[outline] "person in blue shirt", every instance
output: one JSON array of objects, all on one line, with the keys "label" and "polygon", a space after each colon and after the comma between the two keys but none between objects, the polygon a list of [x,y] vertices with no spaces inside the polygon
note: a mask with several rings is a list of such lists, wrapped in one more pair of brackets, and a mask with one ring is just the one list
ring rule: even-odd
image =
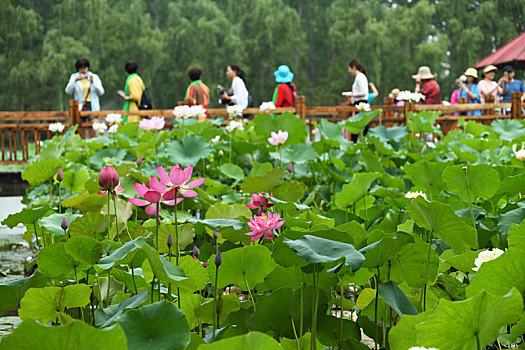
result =
[{"label": "person in blue shirt", "polygon": [[[478,85],[478,74],[476,68],[468,68],[463,75],[467,77],[466,84],[460,80],[456,81],[460,89],[459,90],[458,98],[467,98],[468,104],[475,103],[480,103],[480,97]],[[472,115],[477,116],[481,115],[481,111],[469,111],[466,115]]]},{"label": "person in blue shirt", "polygon": [[500,86],[503,90],[501,94],[502,98],[502,102],[511,102],[511,92],[521,92],[522,94],[521,98],[522,104],[525,99],[525,86],[521,80],[514,80],[515,72],[512,66],[508,65],[503,68],[504,73],[503,82]]}]

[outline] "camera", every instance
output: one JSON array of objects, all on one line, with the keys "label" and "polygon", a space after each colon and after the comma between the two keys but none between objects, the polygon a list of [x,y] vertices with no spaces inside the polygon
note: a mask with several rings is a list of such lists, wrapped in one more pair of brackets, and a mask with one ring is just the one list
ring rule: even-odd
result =
[{"label": "camera", "polygon": [[217,86],[217,90],[219,94],[221,97],[219,100],[219,103],[223,105],[232,105],[234,104],[230,101],[232,100],[226,100],[222,99],[222,94],[227,93],[228,96],[232,96],[233,94],[233,93],[230,88],[230,90],[226,90],[223,86],[219,85]]}]

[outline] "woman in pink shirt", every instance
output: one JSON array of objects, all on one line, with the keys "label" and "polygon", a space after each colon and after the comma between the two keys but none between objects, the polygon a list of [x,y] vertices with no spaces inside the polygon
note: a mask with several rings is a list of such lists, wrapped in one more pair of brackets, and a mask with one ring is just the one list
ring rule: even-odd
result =
[{"label": "woman in pink shirt", "polygon": [[497,84],[494,80],[495,74],[498,68],[492,65],[488,65],[483,71],[484,79],[479,82],[478,86],[480,94],[480,102],[485,103],[486,97],[491,95],[495,97],[494,101],[496,102],[496,97],[498,92],[502,93],[503,89],[499,86],[503,81],[503,76]]}]

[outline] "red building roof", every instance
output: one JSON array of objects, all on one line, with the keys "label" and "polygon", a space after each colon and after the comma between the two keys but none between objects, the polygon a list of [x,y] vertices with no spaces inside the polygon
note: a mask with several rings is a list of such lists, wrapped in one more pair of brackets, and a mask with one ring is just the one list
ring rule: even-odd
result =
[{"label": "red building roof", "polygon": [[518,36],[473,66],[476,68],[481,68],[492,64],[500,67],[509,64],[513,65],[515,69],[521,69],[525,68],[525,31]]}]

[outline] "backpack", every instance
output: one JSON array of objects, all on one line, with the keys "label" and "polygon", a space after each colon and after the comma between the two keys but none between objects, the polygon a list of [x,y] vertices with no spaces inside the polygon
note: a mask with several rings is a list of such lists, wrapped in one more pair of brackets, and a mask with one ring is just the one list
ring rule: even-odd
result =
[{"label": "backpack", "polygon": [[142,95],[141,102],[139,106],[139,110],[149,110],[153,109],[153,106],[151,97],[148,92],[147,88],[145,88]]}]

